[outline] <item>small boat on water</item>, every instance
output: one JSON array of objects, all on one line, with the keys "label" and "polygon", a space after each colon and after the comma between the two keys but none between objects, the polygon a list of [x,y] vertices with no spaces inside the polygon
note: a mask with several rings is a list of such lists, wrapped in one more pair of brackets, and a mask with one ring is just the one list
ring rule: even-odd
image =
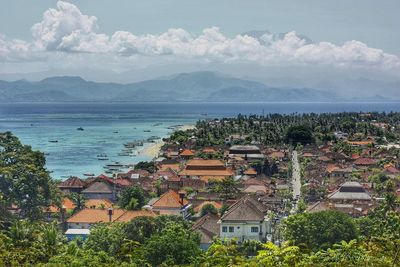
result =
[{"label": "small boat on water", "polygon": [[145,130],[142,132],[151,132],[151,130]]},{"label": "small boat on water", "polygon": [[92,173],[83,173],[84,176],[91,177],[96,176]]},{"label": "small boat on water", "polygon": [[97,159],[100,160],[108,160],[108,158],[106,154],[99,154],[98,156],[97,154]]},{"label": "small boat on water", "polygon": [[84,131],[84,128],[80,127],[78,127],[77,130],[80,131]]},{"label": "small boat on water", "polygon": [[58,140],[49,140],[50,143],[58,143]]},{"label": "small boat on water", "polygon": [[157,123],[152,126],[159,126],[163,124],[161,123]]},{"label": "small boat on water", "polygon": [[117,131],[113,131],[114,134],[115,132],[115,134],[119,132]]},{"label": "small boat on water", "polygon": [[124,144],[125,148],[133,149],[134,148],[137,146],[143,146],[143,141],[136,141],[134,142],[129,142]]},{"label": "small boat on water", "polygon": [[152,136],[148,138],[147,137],[147,142],[155,143],[157,140],[161,139],[161,137],[157,136]]}]

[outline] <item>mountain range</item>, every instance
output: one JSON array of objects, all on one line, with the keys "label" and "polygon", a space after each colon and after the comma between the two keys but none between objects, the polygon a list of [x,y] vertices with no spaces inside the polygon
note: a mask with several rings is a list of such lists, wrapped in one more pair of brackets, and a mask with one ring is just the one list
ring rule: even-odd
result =
[{"label": "mountain range", "polygon": [[259,82],[231,77],[220,73],[218,72],[202,72],[182,73],[167,77],[126,84],[112,83],[106,83],[87,81],[79,77],[64,76],[48,78],[35,82],[25,80],[11,81],[0,81],[0,102],[53,102],[76,101],[128,101],[132,102],[153,101],[197,101],[212,102],[216,101],[227,102],[260,102],[264,101],[299,102],[325,101],[329,102],[340,101],[383,101],[388,100],[379,95],[366,99],[346,99],[334,92],[309,88],[278,88],[269,86]]}]

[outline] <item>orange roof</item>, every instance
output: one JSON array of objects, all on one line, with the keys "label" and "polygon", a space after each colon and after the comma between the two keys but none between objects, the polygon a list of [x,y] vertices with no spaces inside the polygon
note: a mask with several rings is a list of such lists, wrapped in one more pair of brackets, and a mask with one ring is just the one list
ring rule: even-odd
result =
[{"label": "orange roof", "polygon": [[228,169],[222,170],[187,170],[185,169],[178,174],[181,176],[232,176],[233,174],[232,170]]},{"label": "orange roof", "polygon": [[179,164],[162,164],[159,168],[160,171],[167,171],[165,170],[171,169],[175,171],[179,171],[181,169]]},{"label": "orange roof", "polygon": [[[66,209],[67,211],[69,210],[73,210],[76,206],[74,202],[70,199],[68,198],[64,198],[62,203],[62,207]],[[54,206],[55,205],[49,207],[48,212],[54,213],[59,212],[59,211],[58,207]]]},{"label": "orange roof", "polygon": [[360,145],[360,146],[364,145],[368,145],[373,143],[373,141],[369,140],[367,141],[348,141],[349,144],[354,145]]},{"label": "orange roof", "polygon": [[207,176],[200,176],[200,180],[205,181],[207,183],[211,180],[219,181],[223,180],[226,176],[211,176],[205,175]]},{"label": "orange roof", "polygon": [[163,194],[158,200],[153,203],[153,208],[166,208],[164,207],[171,208],[180,208],[185,205],[189,203],[188,202],[186,199],[183,199],[183,203],[181,203],[181,200],[178,193],[176,191],[170,190],[169,191]]},{"label": "orange roof", "polygon": [[285,153],[281,151],[276,151],[271,153],[270,152],[269,157],[274,158],[278,158],[276,159],[280,158],[284,158],[285,157]]},{"label": "orange roof", "polygon": [[301,155],[304,157],[312,157],[315,155],[309,152],[306,152]]},{"label": "orange roof", "polygon": [[[75,214],[66,221],[69,223],[92,223],[109,222],[108,210],[107,209],[103,210],[97,209],[84,209]],[[115,221],[125,213],[127,211],[120,209],[114,209],[113,212],[112,221]]]},{"label": "orange roof", "polygon": [[351,159],[356,159],[360,158],[360,156],[356,154],[352,154],[351,157]]},{"label": "orange roof", "polygon": [[339,169],[339,167],[333,164],[328,164],[326,168],[326,171],[330,173],[335,170],[338,169]]},{"label": "orange roof", "polygon": [[113,205],[113,204],[110,200],[106,199],[89,199],[85,201],[85,207],[88,208],[92,208],[99,209],[104,206],[105,209],[111,208]]},{"label": "orange roof", "polygon": [[189,166],[189,165],[194,166],[224,166],[224,163],[222,161],[218,160],[214,160],[196,159],[191,159],[193,160],[189,160],[186,165]]},{"label": "orange roof", "polygon": [[257,175],[257,171],[253,168],[251,168],[247,169],[244,173],[246,175]]},{"label": "orange roof", "polygon": [[219,210],[220,208],[221,210],[222,204],[214,201],[205,201],[203,202],[194,208],[194,210],[196,213],[200,212],[203,207],[204,206],[210,204],[212,205]]},{"label": "orange roof", "polygon": [[374,159],[368,158],[359,158],[353,162],[355,163],[353,164],[358,165],[373,165],[377,163],[378,162]]},{"label": "orange roof", "polygon": [[190,150],[186,149],[184,150],[179,154],[182,156],[193,156],[194,154],[194,152]]},{"label": "orange roof", "polygon": [[127,211],[121,216],[116,220],[119,222],[128,222],[134,219],[134,218],[146,216],[151,217],[155,217],[156,215],[154,212],[146,210],[140,210],[136,211]]}]

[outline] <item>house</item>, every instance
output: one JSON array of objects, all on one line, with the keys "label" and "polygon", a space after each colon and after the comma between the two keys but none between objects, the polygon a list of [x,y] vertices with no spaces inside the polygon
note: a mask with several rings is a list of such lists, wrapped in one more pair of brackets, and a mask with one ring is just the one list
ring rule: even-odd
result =
[{"label": "house", "polygon": [[186,178],[200,178],[203,176],[217,176],[215,177],[221,176],[226,177],[231,176],[234,174],[232,170],[226,167],[222,161],[218,160],[193,159],[188,161],[184,169],[180,173],[179,171],[179,176]]},{"label": "house", "polygon": [[370,158],[357,158],[353,163],[356,167],[361,168],[377,167],[378,165],[378,164],[377,160]]},{"label": "house", "polygon": [[[65,212],[70,212],[74,210],[76,206],[74,202],[69,198],[65,197],[62,201],[62,210],[63,208]],[[59,207],[53,205],[49,207],[45,210],[45,213],[50,214],[54,214],[60,212],[60,211]]]},{"label": "house", "polygon": [[246,175],[250,177],[255,177],[257,176],[257,172],[254,168],[250,168],[243,172],[244,175]]},{"label": "house", "polygon": [[200,248],[204,250],[207,250],[208,248],[212,243],[215,237],[218,237],[219,233],[219,223],[218,225],[219,216],[217,215],[208,213],[202,217],[192,226],[192,230],[199,233],[200,235]]},{"label": "house", "polygon": [[229,148],[229,156],[230,158],[241,157],[245,159],[247,161],[253,161],[262,160],[266,157],[262,153],[259,147],[254,145],[234,145]]},{"label": "house", "polygon": [[369,193],[364,188],[360,183],[356,182],[352,181],[354,182],[346,182],[341,185],[339,189],[329,195],[328,196],[328,200],[335,202],[346,203],[346,202],[359,201],[369,202],[372,199]]},{"label": "house", "polygon": [[112,201],[116,201],[116,192],[115,192],[113,187],[107,183],[105,182],[96,181],[91,184],[84,190],[83,189],[82,193],[86,199],[107,199]]},{"label": "house", "polygon": [[188,159],[193,157],[195,155],[193,151],[188,149],[184,149],[186,150],[181,151],[179,155],[180,155],[180,157],[184,159]]},{"label": "house", "polygon": [[348,134],[341,131],[336,131],[338,132],[334,132],[334,136],[337,137],[335,138],[341,140],[346,139],[348,138]]},{"label": "house", "polygon": [[137,217],[146,216],[156,216],[152,211],[144,210],[133,211],[121,209],[111,209],[85,209],[81,210],[72,216],[67,220],[68,229],[90,229],[90,227],[98,223],[119,222],[128,222],[133,219]]},{"label": "house", "polygon": [[258,240],[262,242],[267,241],[267,234],[271,233],[271,224],[267,217],[267,208],[261,203],[251,196],[245,195],[231,206],[222,216],[218,223],[220,226],[220,236],[222,239],[227,238],[229,239],[234,238],[238,240],[238,242],[242,242],[246,240]]},{"label": "house", "polygon": [[151,210],[161,215],[165,214],[169,215],[173,215],[184,216],[182,217],[187,218],[190,216],[189,209],[191,205],[185,198],[185,192],[181,191],[177,192],[173,190],[169,190],[158,198],[158,199],[151,204]]},{"label": "house", "polygon": [[58,185],[58,188],[65,193],[79,193],[83,190],[86,185],[85,182],[80,179],[81,178],[71,176],[66,180],[62,182]]}]

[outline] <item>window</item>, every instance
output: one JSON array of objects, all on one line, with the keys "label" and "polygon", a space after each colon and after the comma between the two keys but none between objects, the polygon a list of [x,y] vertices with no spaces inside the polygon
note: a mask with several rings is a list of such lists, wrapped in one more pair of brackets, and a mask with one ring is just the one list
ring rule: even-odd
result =
[{"label": "window", "polygon": [[227,232],[227,226],[223,226],[222,228],[222,232]]},{"label": "window", "polygon": [[234,232],[234,227],[233,226],[229,226],[229,232],[232,232],[230,233]]},{"label": "window", "polygon": [[259,232],[259,228],[257,227],[251,227],[251,231],[252,233],[256,233]]}]

